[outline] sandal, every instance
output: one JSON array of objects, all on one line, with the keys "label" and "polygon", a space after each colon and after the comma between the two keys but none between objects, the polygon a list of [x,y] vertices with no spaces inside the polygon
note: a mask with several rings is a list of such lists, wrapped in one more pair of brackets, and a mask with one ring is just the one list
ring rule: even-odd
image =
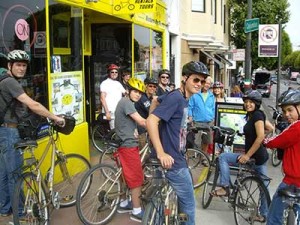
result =
[{"label": "sandal", "polygon": [[220,189],[214,190],[210,193],[212,196],[216,197],[220,197],[229,196],[229,188],[227,187],[221,187]]},{"label": "sandal", "polygon": [[253,221],[263,223],[267,222],[266,221],[266,217],[262,215],[258,215],[254,217],[253,220]]},{"label": "sandal", "polygon": [[266,217],[262,215],[257,215],[253,218],[254,217],[249,217],[249,218],[245,220],[249,222],[254,222],[265,223],[266,221]]}]

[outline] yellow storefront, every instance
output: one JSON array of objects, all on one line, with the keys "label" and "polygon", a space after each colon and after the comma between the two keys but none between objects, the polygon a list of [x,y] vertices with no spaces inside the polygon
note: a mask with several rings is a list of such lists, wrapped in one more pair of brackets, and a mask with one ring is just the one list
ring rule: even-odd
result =
[{"label": "yellow storefront", "polygon": [[[62,136],[62,143],[65,151],[80,153],[89,159],[89,126],[94,120],[96,114],[99,109],[99,86],[106,76],[106,66],[110,63],[114,63],[123,68],[131,68],[134,75],[142,79],[147,75],[156,76],[157,72],[166,65],[166,19],[166,9],[163,2],[152,0],[65,0],[37,0],[33,1],[23,0],[0,1],[0,15],[1,21],[0,52],[5,54],[14,49],[23,49],[32,57],[26,77],[22,83],[26,91],[31,97],[40,102],[56,114],[65,114],[74,116],[76,120],[76,127],[70,136]],[[39,148],[43,149],[47,138],[41,138],[39,142]],[[6,67],[5,63],[1,58],[0,67]]]}]

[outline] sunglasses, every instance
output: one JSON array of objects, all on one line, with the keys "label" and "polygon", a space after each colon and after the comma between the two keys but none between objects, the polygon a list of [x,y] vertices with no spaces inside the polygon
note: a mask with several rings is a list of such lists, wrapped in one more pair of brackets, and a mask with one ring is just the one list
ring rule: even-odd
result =
[{"label": "sunglasses", "polygon": [[193,83],[197,83],[201,82],[201,84],[205,84],[206,82],[206,81],[198,78],[194,78],[193,81]]},{"label": "sunglasses", "polygon": [[117,74],[119,72],[115,71],[111,71],[110,73],[113,74],[111,73],[116,73]]},{"label": "sunglasses", "polygon": [[151,84],[147,86],[150,88],[157,88],[157,86],[155,85],[151,85]]},{"label": "sunglasses", "polygon": [[162,76],[159,78],[165,79],[169,79],[169,77],[167,76]]}]

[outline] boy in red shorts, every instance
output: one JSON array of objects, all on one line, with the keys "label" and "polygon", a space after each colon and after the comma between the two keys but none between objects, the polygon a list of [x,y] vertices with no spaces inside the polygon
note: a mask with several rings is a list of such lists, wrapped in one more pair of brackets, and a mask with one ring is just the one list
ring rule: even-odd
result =
[{"label": "boy in red shorts", "polygon": [[128,82],[129,91],[129,95],[127,97],[123,97],[118,103],[115,113],[115,128],[116,134],[121,141],[121,145],[118,149],[119,158],[122,166],[123,172],[124,177],[127,185],[131,190],[131,194],[132,202],[127,199],[121,201],[118,211],[120,213],[128,212],[132,211],[130,218],[133,220],[140,222],[142,221],[143,211],[142,212],[140,201],[141,189],[143,182],[143,177],[144,179],[142,168],[141,161],[139,153],[139,149],[137,125],[144,127],[146,127],[146,120],[142,117],[139,114],[136,110],[134,104],[136,102],[140,99],[145,90],[144,84],[141,80],[134,78],[130,78]]}]

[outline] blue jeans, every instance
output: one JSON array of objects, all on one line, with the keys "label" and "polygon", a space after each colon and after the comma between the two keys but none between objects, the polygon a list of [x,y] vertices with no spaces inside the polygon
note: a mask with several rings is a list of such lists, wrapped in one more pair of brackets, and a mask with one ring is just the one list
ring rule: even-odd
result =
[{"label": "blue jeans", "polygon": [[188,221],[180,224],[185,225],[195,225],[195,202],[193,186],[192,180],[190,172],[188,168],[180,168],[182,169],[175,170],[171,170],[166,173],[166,177],[169,181],[174,189],[178,197],[178,202],[179,212],[182,213],[186,214],[188,217]]},{"label": "blue jeans", "polygon": [[[288,187],[288,185],[282,182],[278,187],[273,197],[269,210],[267,221],[267,225],[282,225],[283,223],[283,213],[284,209],[288,207],[288,204],[284,202],[283,201],[282,197],[278,195],[278,191],[287,187]],[[300,206],[296,206],[293,210],[297,210],[299,216],[298,217],[298,223],[296,224],[300,224],[299,215],[300,217]]]},{"label": "blue jeans", "polygon": [[[229,166],[238,166],[238,164],[237,159],[240,154],[241,153],[223,153],[219,156],[220,176],[220,186],[225,187],[231,186],[230,185],[230,170]],[[262,196],[261,197],[262,201],[259,209],[260,215],[267,217],[268,212],[268,208],[266,199],[264,195]],[[265,162],[264,164],[255,166],[255,170],[259,173],[267,176],[267,167]],[[267,187],[268,183],[267,181],[264,181],[265,186]]]},{"label": "blue jeans", "polygon": [[20,140],[18,131],[16,128],[12,128],[0,127],[0,213],[12,213],[12,206],[13,196],[15,185],[16,179],[21,170],[21,167],[23,163],[23,158],[20,152],[15,149],[14,146],[15,143]]}]

